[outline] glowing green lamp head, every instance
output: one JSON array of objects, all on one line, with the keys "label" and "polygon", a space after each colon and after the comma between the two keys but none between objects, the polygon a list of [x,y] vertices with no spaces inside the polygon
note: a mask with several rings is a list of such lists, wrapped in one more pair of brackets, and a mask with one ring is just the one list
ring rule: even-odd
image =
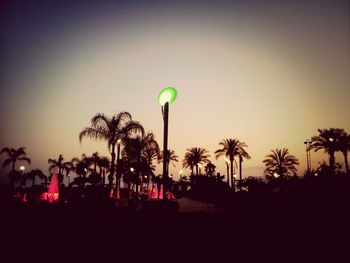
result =
[{"label": "glowing green lamp head", "polygon": [[164,105],[167,101],[170,104],[175,101],[175,100],[177,96],[177,92],[175,88],[171,87],[167,87],[162,90],[161,91],[158,96],[158,101],[160,105]]}]

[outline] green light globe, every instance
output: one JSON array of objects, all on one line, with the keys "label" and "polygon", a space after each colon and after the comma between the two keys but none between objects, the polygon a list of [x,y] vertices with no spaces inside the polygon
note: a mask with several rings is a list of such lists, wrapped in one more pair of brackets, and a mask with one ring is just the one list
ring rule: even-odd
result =
[{"label": "green light globe", "polygon": [[177,96],[177,90],[175,88],[171,87],[167,87],[162,90],[161,91],[158,96],[158,101],[160,105],[164,105],[167,101],[170,104],[175,101],[175,100]]}]

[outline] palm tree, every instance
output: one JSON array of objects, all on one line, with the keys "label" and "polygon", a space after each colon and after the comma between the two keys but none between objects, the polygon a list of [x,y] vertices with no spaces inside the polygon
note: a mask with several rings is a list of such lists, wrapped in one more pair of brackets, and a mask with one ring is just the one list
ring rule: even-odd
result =
[{"label": "palm tree", "polygon": [[99,159],[98,160],[97,164],[99,168],[99,172],[102,179],[102,185],[106,184],[105,183],[105,176],[106,172],[108,172],[110,160],[106,157],[102,157]]},{"label": "palm tree", "polygon": [[[178,155],[176,155],[175,151],[170,149],[166,150],[168,151],[168,155],[167,155],[169,163],[173,163],[172,164],[175,168],[175,162],[178,162]],[[158,163],[162,163],[163,161],[163,151],[161,151],[161,152],[158,159]]]},{"label": "palm tree", "polygon": [[58,173],[57,178],[60,185],[63,181],[63,174],[64,168],[63,161],[64,159],[62,154],[60,154],[58,159],[48,159],[48,164],[50,164],[49,169],[48,169],[50,173],[51,173],[53,169],[57,168],[58,169]]},{"label": "palm tree", "polygon": [[344,157],[344,158],[346,173],[347,174],[349,175],[348,155],[348,151],[350,150],[350,134],[348,134],[344,131],[340,137],[339,140],[339,148],[342,153]]},{"label": "palm tree", "polygon": [[193,170],[195,166],[196,168],[196,175],[200,174],[199,173],[199,165],[201,165],[204,163],[208,163],[209,161],[209,159],[208,159],[210,156],[205,148],[197,147],[193,147],[186,150],[188,151],[186,152],[182,163],[184,168],[189,168],[191,169],[191,173],[193,176]]},{"label": "palm tree", "polygon": [[231,178],[231,186],[234,190],[233,176],[234,172],[234,162],[235,156],[240,156],[240,181],[241,179],[241,162],[243,158],[249,159],[250,157],[248,153],[243,148],[248,146],[243,142],[241,142],[237,139],[224,139],[218,144],[223,147],[222,148],[215,151],[216,156],[215,156],[217,160],[220,156],[224,155],[228,158],[230,162]]},{"label": "palm tree", "polygon": [[71,162],[73,163],[74,171],[79,177],[74,178],[73,182],[71,183],[79,185],[83,189],[87,180],[86,175],[93,170],[89,168],[90,164],[89,159],[83,152],[81,159],[74,157]]},{"label": "palm tree", "polygon": [[209,162],[208,162],[205,167],[205,169],[206,175],[211,177],[215,175],[215,171],[216,167],[213,163]]},{"label": "palm tree", "polygon": [[136,193],[138,193],[138,187],[140,175],[146,175],[150,178],[153,174],[155,168],[153,164],[153,160],[157,159],[160,151],[158,143],[156,141],[152,132],[148,132],[145,136],[141,136],[143,137],[138,136],[134,138],[125,138],[124,141],[125,146],[122,152],[122,156],[125,161],[129,162],[129,164],[133,164],[133,168],[135,169],[136,178],[133,178],[136,186]]},{"label": "palm tree", "polygon": [[297,158],[289,153],[288,149],[285,148],[281,149],[275,148],[277,149],[271,150],[273,152],[265,157],[267,158],[262,161],[264,162],[266,167],[264,173],[267,177],[278,177],[283,178],[292,174],[295,175],[297,170],[296,166],[300,164]]},{"label": "palm tree", "polygon": [[15,166],[16,162],[20,161],[24,161],[30,164],[31,164],[31,159],[26,156],[25,147],[21,147],[17,149],[6,147],[5,147],[1,150],[1,154],[6,154],[8,158],[4,160],[2,167],[6,167],[10,165],[11,165],[11,170],[9,174],[9,177],[10,183],[13,187],[17,181],[20,180],[21,174],[17,171],[15,170]]},{"label": "palm tree", "polygon": [[342,137],[344,133],[344,129],[335,128],[332,128],[328,129],[318,129],[319,134],[318,136],[314,136],[311,138],[311,142],[310,149],[314,149],[315,152],[321,149],[323,149],[329,156],[329,161],[330,171],[331,175],[334,175],[335,165],[335,152],[340,150],[339,143],[340,138]]},{"label": "palm tree", "polygon": [[241,192],[242,188],[242,166],[243,158],[248,159],[250,159],[251,158],[249,154],[243,149],[242,150],[244,151],[239,151],[238,155],[239,159],[239,189]]},{"label": "palm tree", "polygon": [[37,177],[42,180],[47,181],[47,178],[40,169],[32,169],[31,171],[24,174],[23,177],[23,183],[26,184],[24,183],[28,180],[32,180],[32,187],[35,183],[35,178]]},{"label": "palm tree", "polygon": [[144,129],[140,123],[132,120],[131,114],[127,112],[121,112],[111,117],[109,117],[101,113],[97,113],[91,120],[91,127],[87,127],[80,132],[79,137],[80,143],[84,137],[88,137],[95,140],[106,140],[111,154],[111,159],[109,179],[109,185],[112,186],[113,182],[113,178],[115,170],[115,159],[116,161],[115,147],[119,138],[123,135],[131,136],[135,133],[141,132],[142,136],[144,133]]},{"label": "palm tree", "polygon": [[70,172],[73,171],[74,171],[74,166],[73,161],[66,161],[68,162],[64,162],[62,165],[63,167],[63,171],[65,171],[66,172],[67,184],[69,187],[70,179]]},{"label": "palm tree", "polygon": [[141,151],[142,158],[145,159],[147,164],[151,167],[153,167],[153,161],[159,159],[160,152],[160,148],[157,142],[153,133],[152,132],[148,132],[147,135],[142,138],[141,143],[142,150]]}]

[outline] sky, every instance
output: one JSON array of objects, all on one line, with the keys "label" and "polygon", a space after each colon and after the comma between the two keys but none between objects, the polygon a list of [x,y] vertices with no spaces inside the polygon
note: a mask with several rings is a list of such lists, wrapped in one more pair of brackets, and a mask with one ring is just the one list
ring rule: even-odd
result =
[{"label": "sky", "polygon": [[[272,1],[219,0],[215,1],[186,0],[170,1],[16,1],[4,1],[0,6],[0,93],[0,148],[25,146],[33,165],[26,169],[39,168],[47,173],[47,158],[58,158],[60,153],[68,160],[83,153],[89,155],[97,151],[104,156],[109,156],[107,144],[86,139],[80,145],[78,135],[82,129],[89,126],[91,118],[98,112],[110,115],[126,110],[149,131],[153,131],[159,144],[163,144],[163,120],[157,98],[159,91],[167,86],[174,86],[178,92],[177,100],[170,106],[169,127],[169,147],[180,156],[175,168],[170,165],[170,173],[177,178],[186,148],[203,147],[207,149],[219,173],[226,174],[226,166],[223,158],[215,159],[215,150],[219,149],[219,142],[226,138],[237,138],[248,145],[247,151],[252,158],[243,162],[243,176],[262,176],[264,168],[262,161],[271,149],[285,147],[301,161],[297,171],[302,175],[306,166],[305,140],[317,134],[317,129],[335,127],[350,131],[349,28],[349,1]],[[313,169],[323,160],[329,160],[325,154],[311,152]],[[5,180],[6,169],[1,169],[0,181]],[[343,163],[342,155],[336,155],[337,161]],[[160,164],[155,173],[162,173]]]}]

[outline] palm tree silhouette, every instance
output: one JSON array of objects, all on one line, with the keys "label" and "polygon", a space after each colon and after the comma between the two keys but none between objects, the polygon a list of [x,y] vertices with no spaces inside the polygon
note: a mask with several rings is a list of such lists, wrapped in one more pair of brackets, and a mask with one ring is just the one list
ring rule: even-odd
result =
[{"label": "palm tree silhouette", "polygon": [[[176,155],[175,151],[170,149],[168,149],[168,153],[167,158],[168,156],[168,162],[172,164],[175,168],[175,162],[178,162],[178,155]],[[163,151],[161,151],[161,152],[158,159],[158,163],[162,163],[163,161]]]},{"label": "palm tree silhouette", "polygon": [[63,181],[63,174],[64,166],[63,164],[64,158],[62,154],[60,154],[58,159],[48,159],[48,164],[50,164],[49,169],[48,169],[50,173],[51,173],[53,169],[58,168],[58,173],[57,178],[60,185]]},{"label": "palm tree silhouette", "polygon": [[71,162],[73,163],[73,168],[74,172],[79,176],[75,178],[74,179],[72,183],[78,185],[82,190],[85,186],[86,181],[87,183],[87,174],[93,170],[89,168],[90,164],[89,159],[84,152],[81,156],[81,159],[74,157]]},{"label": "palm tree silhouette", "polygon": [[318,136],[314,136],[311,138],[311,142],[310,149],[314,149],[315,152],[323,148],[324,152],[328,153],[329,157],[330,174],[334,176],[335,166],[335,152],[340,150],[339,143],[340,138],[343,136],[344,131],[343,129],[335,128],[332,128],[328,129],[318,129],[319,134]]},{"label": "palm tree silhouette", "polygon": [[211,177],[215,175],[215,171],[216,167],[213,163],[209,162],[208,162],[205,167],[205,169],[206,175]]},{"label": "palm tree silhouette", "polygon": [[290,175],[291,174],[296,175],[297,168],[295,167],[300,164],[299,163],[298,159],[294,156],[290,154],[289,153],[288,149],[285,148],[281,149],[275,148],[277,149],[271,150],[273,152],[265,157],[267,158],[262,161],[264,162],[266,167],[264,173],[267,177],[270,177],[283,178]]},{"label": "palm tree silhouette", "polygon": [[111,154],[111,159],[109,179],[109,186],[113,186],[113,178],[115,171],[115,159],[116,161],[115,147],[119,138],[123,135],[129,136],[135,133],[140,132],[143,136],[144,132],[144,129],[140,123],[132,120],[131,114],[127,112],[121,112],[111,117],[109,117],[101,113],[97,113],[91,120],[91,127],[84,128],[80,133],[79,136],[80,143],[84,137],[88,137],[95,140],[106,140]]},{"label": "palm tree silhouette", "polygon": [[242,175],[241,168],[241,163],[243,158],[249,159],[250,157],[248,153],[243,148],[248,146],[243,142],[241,142],[237,139],[224,139],[218,144],[223,147],[222,148],[215,151],[216,156],[215,156],[217,160],[220,156],[224,155],[228,158],[230,162],[231,178],[231,188],[234,189],[235,187],[233,182],[234,166],[234,162],[235,156],[239,156],[240,160],[240,180],[242,179],[241,176]]},{"label": "palm tree silhouette", "polygon": [[136,188],[136,194],[138,194],[138,186],[140,182],[140,176],[147,175],[148,179],[152,176],[155,169],[153,161],[158,158],[160,150],[159,151],[159,146],[152,132],[148,132],[145,136],[138,136],[134,138],[125,138],[124,141],[125,146],[122,152],[122,156],[125,161],[129,162],[130,166],[132,163],[135,170],[134,176],[131,181],[135,182]]},{"label": "palm tree silhouette", "polygon": [[346,173],[347,174],[349,175],[348,155],[348,151],[350,150],[350,134],[348,134],[344,131],[340,137],[339,140],[339,148],[342,153],[344,157],[344,158]]},{"label": "palm tree silhouette", "polygon": [[67,180],[67,184],[69,187],[70,179],[70,172],[73,171],[74,171],[74,167],[73,160],[72,161],[68,161],[63,163],[62,165],[63,167],[63,171],[65,171]]},{"label": "palm tree silhouette", "polygon": [[31,159],[26,156],[25,147],[21,147],[17,149],[6,147],[5,147],[1,150],[1,154],[3,154],[7,155],[7,159],[4,160],[2,167],[6,167],[10,165],[11,165],[11,170],[9,174],[9,178],[11,186],[14,187],[15,183],[21,179],[21,174],[17,171],[15,170],[15,166],[16,162],[20,161],[24,161],[30,164],[31,164]]},{"label": "palm tree silhouette", "polygon": [[44,180],[46,184],[47,180],[47,178],[44,174],[40,169],[32,169],[31,171],[24,174],[23,177],[23,183],[25,184],[27,180],[31,180],[32,182],[32,187],[35,183],[35,180],[37,176],[40,180]]},{"label": "palm tree silhouette", "polygon": [[250,159],[251,158],[249,154],[243,149],[242,150],[244,151],[239,151],[238,155],[239,161],[239,189],[241,192],[242,188],[242,176],[243,178],[242,171],[242,166],[243,158],[248,159]]},{"label": "palm tree silhouette", "polygon": [[191,175],[193,175],[193,170],[195,166],[196,168],[196,175],[199,175],[199,165],[201,165],[204,163],[208,163],[209,161],[209,159],[208,159],[210,156],[205,148],[197,147],[194,147],[187,149],[187,151],[182,162],[184,168],[190,168],[191,170]]}]

